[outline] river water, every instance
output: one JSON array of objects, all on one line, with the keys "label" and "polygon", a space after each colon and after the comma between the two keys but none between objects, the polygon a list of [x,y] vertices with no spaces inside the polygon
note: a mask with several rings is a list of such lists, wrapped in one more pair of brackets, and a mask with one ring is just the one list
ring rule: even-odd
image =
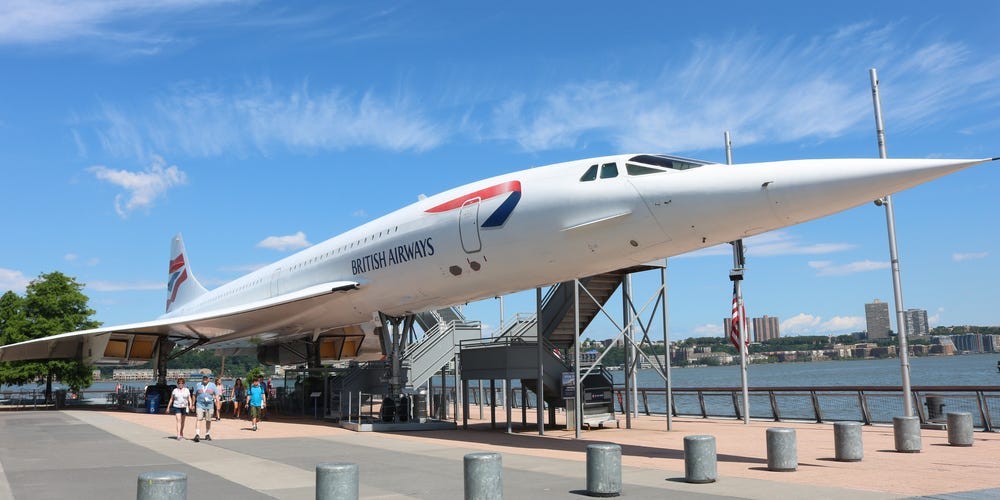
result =
[{"label": "river water", "polygon": [[[749,387],[828,386],[855,386],[860,385],[901,386],[900,362],[896,357],[891,359],[786,363],[754,364],[748,368],[748,383]],[[1000,386],[1000,373],[997,368],[1000,353],[970,355],[926,357],[910,357],[911,385],[939,385]],[[740,387],[739,366],[717,366],[672,368],[673,386],[679,388],[712,387]],[[637,377],[638,387],[664,388],[664,382],[654,369],[639,370]],[[115,390],[116,382],[98,381],[88,390]],[[44,384],[21,386],[0,386],[0,390],[21,390],[44,389]],[[611,371],[616,384],[624,383],[624,371]],[[150,382],[127,382],[122,384],[141,388]],[[279,377],[273,380],[279,386],[283,380]],[[453,382],[449,376],[446,382]],[[232,385],[228,379],[226,385]]]},{"label": "river water", "polygon": [[[786,363],[755,364],[748,367],[748,383],[749,387],[828,386],[854,386],[861,385],[898,386],[902,384],[899,358],[890,359]],[[938,385],[1000,386],[1000,373],[997,368],[1000,353],[953,356],[910,357],[910,376],[912,385]],[[718,366],[713,367],[672,368],[673,387],[740,387],[740,366]],[[664,387],[663,379],[653,370],[640,370],[637,374],[637,387]],[[613,376],[616,384],[624,383],[624,371],[613,371]]]}]

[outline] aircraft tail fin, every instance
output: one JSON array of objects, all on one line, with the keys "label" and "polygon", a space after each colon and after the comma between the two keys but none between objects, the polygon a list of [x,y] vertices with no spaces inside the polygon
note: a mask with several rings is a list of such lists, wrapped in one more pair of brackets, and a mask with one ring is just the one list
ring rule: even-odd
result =
[{"label": "aircraft tail fin", "polygon": [[207,289],[202,286],[191,271],[182,237],[178,233],[172,240],[171,244],[170,259],[168,271],[168,298],[166,304],[166,312],[168,313],[186,303],[206,293]]}]

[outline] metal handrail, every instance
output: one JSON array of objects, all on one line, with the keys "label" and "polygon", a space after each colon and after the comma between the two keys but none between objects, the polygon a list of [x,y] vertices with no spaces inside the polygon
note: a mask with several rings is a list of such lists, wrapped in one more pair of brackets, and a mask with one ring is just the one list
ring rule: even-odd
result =
[{"label": "metal handrail", "polygon": [[[750,387],[751,396],[758,400],[767,398],[766,402],[751,406],[752,417],[784,421],[789,420],[822,422],[840,420],[856,420],[868,425],[891,422],[894,409],[885,406],[894,406],[893,401],[903,397],[902,388],[897,386],[794,386],[790,387]],[[986,431],[993,431],[1000,422],[1000,404],[1000,386],[913,386],[911,389],[918,416],[922,424],[934,425],[944,423],[944,408],[948,406],[957,407],[972,414],[976,426]],[[674,387],[672,394],[673,416],[722,417],[740,417],[742,413],[741,398],[733,397],[743,390],[737,387],[712,387],[680,388]],[[644,412],[650,416],[649,394],[653,394],[653,398],[664,398],[664,409],[666,389],[659,387],[639,388]],[[687,410],[678,408],[677,399],[696,398],[697,403],[689,402]],[[622,406],[623,385],[618,385],[613,389]],[[779,406],[779,399],[786,401],[791,408]],[[717,403],[709,411],[708,398]],[[824,400],[829,405],[836,401],[836,408],[825,407]],[[872,408],[872,402],[882,403],[881,408]]]}]

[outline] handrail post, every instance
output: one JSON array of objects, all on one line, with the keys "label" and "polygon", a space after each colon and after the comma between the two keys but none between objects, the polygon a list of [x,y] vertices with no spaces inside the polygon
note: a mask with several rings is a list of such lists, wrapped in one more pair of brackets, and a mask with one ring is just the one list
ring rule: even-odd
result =
[{"label": "handrail post", "polygon": [[703,418],[707,420],[708,416],[703,393],[700,389],[697,392],[699,403]]},{"label": "handrail post", "polygon": [[992,432],[992,425],[988,405],[983,391],[976,391],[976,398],[983,424],[984,431],[988,432]]},{"label": "handrail post", "polygon": [[859,408],[860,406],[862,419],[864,425],[872,425],[871,415],[870,414],[867,403],[867,399],[865,395],[863,390],[858,390]]},{"label": "handrail post", "polygon": [[775,394],[773,390],[769,390],[768,393],[772,411],[773,417],[775,422],[781,422],[780,412]]},{"label": "handrail post", "polygon": [[[921,424],[924,424],[928,422],[928,418],[925,412],[926,407],[920,404],[920,400],[921,396],[919,391],[911,391],[914,399],[914,404],[916,411],[916,416],[918,416]],[[903,396],[905,399],[905,394]]]},{"label": "handrail post", "polygon": [[646,389],[642,389],[641,391],[643,404],[645,411],[646,416],[650,416],[651,415],[649,406],[648,402],[648,398]]},{"label": "handrail post", "polygon": [[821,409],[818,397],[815,390],[810,390],[810,394],[814,410],[815,417],[817,423],[822,423],[823,421]]},{"label": "handrail post", "polygon": [[731,393],[733,402],[735,417],[736,419],[741,420],[743,419],[742,412],[739,403],[739,398],[735,391]]}]

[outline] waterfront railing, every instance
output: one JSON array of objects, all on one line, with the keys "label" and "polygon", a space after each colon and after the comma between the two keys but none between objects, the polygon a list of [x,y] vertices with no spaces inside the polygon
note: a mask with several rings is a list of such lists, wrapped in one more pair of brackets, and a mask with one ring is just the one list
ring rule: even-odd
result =
[{"label": "waterfront railing", "polygon": [[[902,388],[894,386],[830,386],[826,387],[750,387],[750,417],[757,420],[830,422],[839,421],[858,421],[867,425],[892,423],[892,418],[903,414]],[[1000,386],[912,386],[913,407],[922,424],[944,423],[948,412],[969,412],[973,417],[975,427],[993,432],[1000,423]],[[706,418],[728,418],[743,419],[743,407],[740,387],[714,387],[710,388],[672,388],[673,416],[686,416]],[[637,410],[647,415],[666,414],[665,388],[638,388]],[[614,390],[619,410],[623,412],[624,387],[616,386]]]}]

